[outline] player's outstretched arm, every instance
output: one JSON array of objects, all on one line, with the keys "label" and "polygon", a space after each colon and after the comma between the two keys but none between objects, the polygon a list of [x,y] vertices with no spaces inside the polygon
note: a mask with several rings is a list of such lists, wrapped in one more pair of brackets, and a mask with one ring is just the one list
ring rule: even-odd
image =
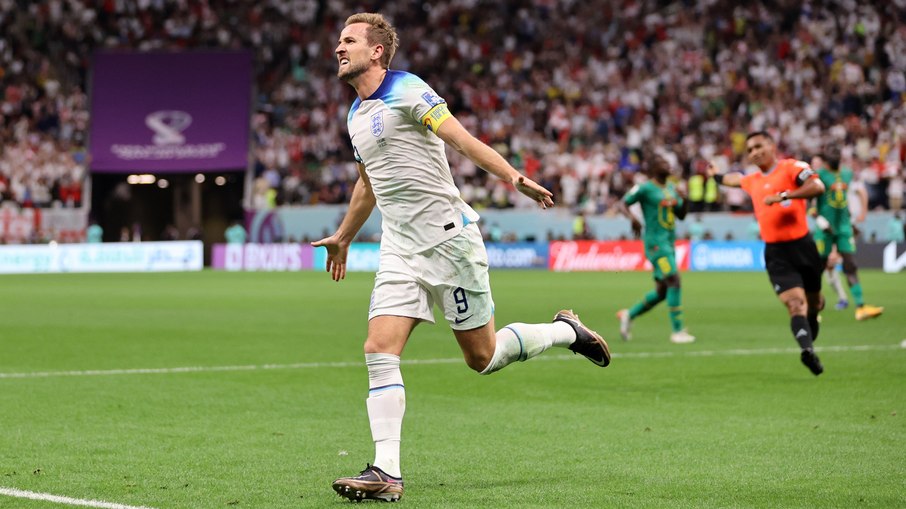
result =
[{"label": "player's outstretched arm", "polygon": [[864,222],[868,208],[868,195],[864,185],[860,185],[855,188],[855,192],[858,197],[860,203],[859,214],[855,221],[856,223],[860,223]]},{"label": "player's outstretched arm", "polygon": [[743,175],[738,172],[732,172],[721,175],[716,165],[712,161],[707,168],[707,173],[708,177],[714,177],[718,184],[730,187],[740,187]]},{"label": "player's outstretched arm", "polygon": [[514,168],[496,151],[476,138],[464,128],[456,118],[451,116],[442,123],[437,129],[437,135],[446,143],[465,156],[482,169],[515,186],[518,191],[534,200],[543,208],[553,207],[552,193],[540,185],[521,174]]},{"label": "player's outstretched arm", "polygon": [[338,229],[333,235],[311,243],[313,247],[327,247],[328,254],[326,268],[335,282],[345,278],[346,270],[346,263],[349,246],[357,233],[368,219],[376,203],[372,189],[363,165],[357,164],[360,177],[354,187],[350,200],[349,207]]},{"label": "player's outstretched arm", "polygon": [[796,189],[789,191],[783,191],[773,195],[769,195],[764,198],[764,203],[769,205],[783,201],[787,199],[801,199],[808,200],[824,193],[825,187],[821,180],[817,176],[813,176],[805,181],[801,186]]},{"label": "player's outstretched arm", "polygon": [[678,185],[676,189],[679,197],[678,203],[674,207],[674,213],[677,219],[684,220],[688,213],[689,209],[689,202],[686,193]]}]

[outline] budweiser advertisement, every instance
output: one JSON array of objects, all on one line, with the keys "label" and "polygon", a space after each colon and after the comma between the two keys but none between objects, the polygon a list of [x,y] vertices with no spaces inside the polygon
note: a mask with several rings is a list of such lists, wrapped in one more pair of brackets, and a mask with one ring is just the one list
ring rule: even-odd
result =
[{"label": "budweiser advertisement", "polygon": [[[645,256],[643,243],[639,241],[559,241],[550,243],[549,270],[562,272],[583,271],[646,271],[652,268]],[[678,241],[676,245],[675,252],[677,265],[682,270],[688,270],[690,245],[688,241]]]}]

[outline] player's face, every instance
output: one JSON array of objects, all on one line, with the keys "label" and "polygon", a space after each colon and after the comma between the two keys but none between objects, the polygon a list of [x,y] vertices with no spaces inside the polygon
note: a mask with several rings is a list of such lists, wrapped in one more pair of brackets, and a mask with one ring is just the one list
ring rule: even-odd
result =
[{"label": "player's face", "polygon": [[651,175],[654,177],[661,177],[665,178],[669,176],[672,172],[669,162],[664,158],[659,156],[655,156],[651,163]]},{"label": "player's face", "polygon": [[763,169],[774,161],[774,152],[775,148],[773,143],[769,138],[762,136],[756,136],[746,141],[746,152],[749,162]]},{"label": "player's face", "polygon": [[818,156],[814,156],[811,161],[810,166],[815,170],[817,170],[825,167],[825,163],[822,157]]},{"label": "player's face", "polygon": [[370,47],[367,40],[367,32],[369,27],[368,23],[355,23],[345,27],[341,33],[335,53],[338,60],[338,70],[337,75],[341,80],[349,81],[364,73],[369,67],[371,63],[370,56],[374,48]]}]

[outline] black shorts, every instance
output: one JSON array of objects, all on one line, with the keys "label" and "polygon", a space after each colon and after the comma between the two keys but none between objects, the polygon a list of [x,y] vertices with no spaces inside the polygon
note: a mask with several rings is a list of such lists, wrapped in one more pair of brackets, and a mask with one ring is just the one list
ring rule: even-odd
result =
[{"label": "black shorts", "polygon": [[785,242],[766,243],[764,255],[767,272],[775,293],[779,294],[792,288],[802,288],[809,293],[821,291],[821,278],[824,267],[812,235],[808,234],[799,239]]}]

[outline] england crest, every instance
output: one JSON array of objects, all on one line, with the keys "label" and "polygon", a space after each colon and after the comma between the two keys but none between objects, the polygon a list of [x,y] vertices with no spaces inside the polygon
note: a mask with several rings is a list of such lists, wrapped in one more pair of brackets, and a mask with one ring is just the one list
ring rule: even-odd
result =
[{"label": "england crest", "polygon": [[372,115],[370,121],[370,126],[371,134],[376,137],[380,136],[383,132],[384,128],[384,125],[382,116],[382,112],[377,112]]}]

